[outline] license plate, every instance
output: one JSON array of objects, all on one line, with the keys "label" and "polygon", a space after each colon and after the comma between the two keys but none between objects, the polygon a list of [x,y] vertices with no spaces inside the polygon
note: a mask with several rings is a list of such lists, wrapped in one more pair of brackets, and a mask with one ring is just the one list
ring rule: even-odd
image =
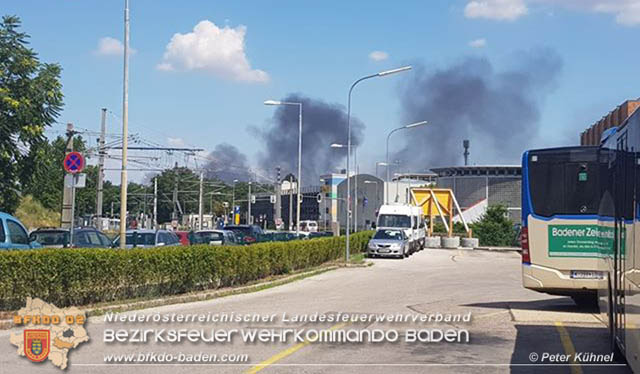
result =
[{"label": "license plate", "polygon": [[573,279],[603,279],[604,277],[602,272],[596,271],[571,271],[571,273],[570,277]]},{"label": "license plate", "polygon": [[391,251],[388,249],[379,249],[378,252],[381,253],[388,253]]}]

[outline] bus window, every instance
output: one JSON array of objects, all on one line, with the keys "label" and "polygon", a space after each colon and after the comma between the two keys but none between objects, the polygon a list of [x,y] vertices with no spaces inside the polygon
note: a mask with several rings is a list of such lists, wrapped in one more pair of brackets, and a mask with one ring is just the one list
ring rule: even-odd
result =
[{"label": "bus window", "polygon": [[599,161],[597,149],[590,148],[583,150],[574,150],[550,153],[544,151],[531,154],[529,160],[530,190],[533,212],[540,216],[549,217],[555,215],[597,214],[601,190],[600,185],[600,175],[607,165]]}]

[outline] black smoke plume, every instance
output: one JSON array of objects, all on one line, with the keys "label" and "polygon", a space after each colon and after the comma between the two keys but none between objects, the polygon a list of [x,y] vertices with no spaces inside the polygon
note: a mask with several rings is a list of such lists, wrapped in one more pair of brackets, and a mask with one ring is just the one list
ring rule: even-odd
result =
[{"label": "black smoke plume", "polygon": [[[319,176],[325,173],[345,168],[346,148],[330,148],[331,143],[347,144],[347,115],[344,107],[337,104],[330,104],[320,100],[313,99],[297,94],[292,94],[281,100],[288,102],[303,102],[302,159],[302,185],[319,184]],[[281,176],[291,173],[297,176],[298,148],[298,106],[287,106],[277,107],[266,129],[258,130],[265,144],[265,148],[260,157],[260,166],[264,169],[272,172],[276,166],[281,166]],[[352,116],[351,120],[352,132],[352,146],[360,145],[363,138],[364,124]]]},{"label": "black smoke plume", "polygon": [[468,138],[471,142],[469,164],[518,164],[523,151],[530,146],[538,134],[540,123],[540,105],[542,100],[554,87],[562,66],[562,60],[556,52],[550,49],[538,49],[518,54],[514,66],[499,72],[486,58],[469,57],[450,67],[437,69],[431,69],[420,66],[414,68],[416,77],[401,89],[403,118],[406,123],[428,120],[429,125],[404,131],[406,146],[393,157],[417,172],[431,167],[463,165],[463,152],[462,141]]},{"label": "black smoke plume", "polygon": [[217,145],[207,158],[210,160],[205,166],[206,174],[206,178],[217,178],[227,183],[231,183],[236,179],[240,181],[248,181],[250,177],[248,164],[246,155],[242,153],[234,146],[227,143],[222,143]]}]

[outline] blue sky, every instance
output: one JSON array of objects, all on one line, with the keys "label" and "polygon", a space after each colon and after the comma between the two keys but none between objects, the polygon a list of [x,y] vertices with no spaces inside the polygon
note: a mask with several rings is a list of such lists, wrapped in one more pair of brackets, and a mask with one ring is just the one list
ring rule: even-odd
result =
[{"label": "blue sky", "polygon": [[[131,46],[136,50],[130,60],[130,131],[159,144],[182,144],[211,150],[220,142],[233,144],[246,154],[253,166],[262,141],[248,129],[267,126],[275,108],[261,105],[265,99],[279,99],[293,92],[345,106],[350,83],[361,76],[410,63],[421,63],[428,67],[443,68],[469,55],[485,57],[498,69],[509,67],[516,52],[542,46],[554,49],[564,63],[553,92],[545,96],[541,104],[540,135],[531,145],[543,147],[577,142],[578,133],[624,100],[640,96],[636,71],[640,50],[635,47],[640,19],[639,0],[446,0],[386,2],[370,1],[198,1],[180,2],[131,0]],[[46,1],[25,0],[3,4],[3,13],[21,16],[24,31],[31,35],[31,44],[43,61],[62,64],[65,105],[59,123],[72,122],[80,128],[98,131],[101,106],[109,108],[109,132],[120,131],[119,118],[122,111],[122,58],[116,41],[106,41],[101,52],[99,43],[102,38],[123,39],[123,1]],[[411,72],[366,82],[354,92],[353,113],[367,125],[365,141],[358,154],[362,170],[372,171],[376,161],[382,160],[386,133],[401,124],[400,87],[413,77]],[[201,20],[211,22],[201,36],[212,36],[208,42],[230,52],[226,58],[197,51],[197,44],[184,38],[167,47],[175,33],[190,34]],[[375,51],[382,51],[387,57],[377,62],[368,56]],[[65,128],[60,123],[47,134],[57,135]],[[482,162],[479,147],[470,151]],[[117,172],[108,175],[117,181]],[[143,171],[132,176],[141,179]]]}]

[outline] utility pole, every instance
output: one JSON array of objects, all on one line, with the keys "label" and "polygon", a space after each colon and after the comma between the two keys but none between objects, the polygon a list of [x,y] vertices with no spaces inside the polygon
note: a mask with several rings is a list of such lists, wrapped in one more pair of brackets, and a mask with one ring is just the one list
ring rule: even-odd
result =
[{"label": "utility pole", "polygon": [[251,224],[251,187],[252,183],[250,180],[248,183],[248,204],[247,223],[248,225]]},{"label": "utility pole", "polygon": [[125,249],[126,245],[127,191],[127,158],[128,136],[128,87],[129,69],[128,65],[129,45],[129,0],[125,0],[124,21],[124,50],[123,95],[123,116],[122,120],[123,124],[122,133],[122,160],[121,183],[120,231],[120,248]]},{"label": "utility pole", "polygon": [[357,147],[354,147],[354,161],[355,165],[354,169],[355,171],[354,186],[354,195],[355,199],[354,210],[354,221],[353,219],[354,227],[354,233],[357,232],[358,224],[358,210],[359,206],[358,199],[358,178],[359,170],[357,160]]},{"label": "utility pole", "polygon": [[199,220],[198,229],[202,231],[203,225],[203,177],[204,175],[202,171],[200,174],[199,196]]},{"label": "utility pole", "polygon": [[[73,202],[73,192],[71,187],[67,187],[63,181],[63,197],[61,217],[61,228],[68,228],[70,229],[73,225],[72,206]],[[68,122],[66,136],[67,134],[66,153],[74,152],[73,151],[74,146],[73,143],[75,133],[73,129],[73,124],[69,123]],[[65,177],[68,173],[64,173]]]},{"label": "utility pole", "polygon": [[153,228],[154,230],[158,230],[157,211],[157,177],[158,179],[157,175],[154,179],[154,192],[153,211]]},{"label": "utility pole", "polygon": [[103,228],[102,222],[103,212],[103,196],[104,166],[105,154],[106,150],[105,148],[106,126],[106,108],[102,108],[101,113],[101,131],[99,141],[99,150],[98,173],[97,188],[96,211],[97,221],[96,219],[97,228],[102,231]]},{"label": "utility pole", "polygon": [[300,234],[300,221],[302,198],[301,188],[302,178],[301,174],[302,154],[302,102],[299,106],[299,130],[298,153],[298,178],[297,185],[296,218],[296,234],[298,238]]},{"label": "utility pole", "polygon": [[175,176],[174,179],[174,183],[173,200],[172,198],[173,204],[172,221],[177,221],[178,217],[177,207],[178,201],[178,178],[177,163],[176,161],[174,168],[174,172]]},{"label": "utility pole", "polygon": [[282,219],[281,218],[281,185],[280,181],[281,173],[281,169],[279,165],[276,169],[276,182],[274,187],[276,198],[274,216],[274,221],[277,222]]},{"label": "utility pole", "polygon": [[293,230],[293,192],[293,177],[294,176],[290,175],[289,184],[289,230]]}]

